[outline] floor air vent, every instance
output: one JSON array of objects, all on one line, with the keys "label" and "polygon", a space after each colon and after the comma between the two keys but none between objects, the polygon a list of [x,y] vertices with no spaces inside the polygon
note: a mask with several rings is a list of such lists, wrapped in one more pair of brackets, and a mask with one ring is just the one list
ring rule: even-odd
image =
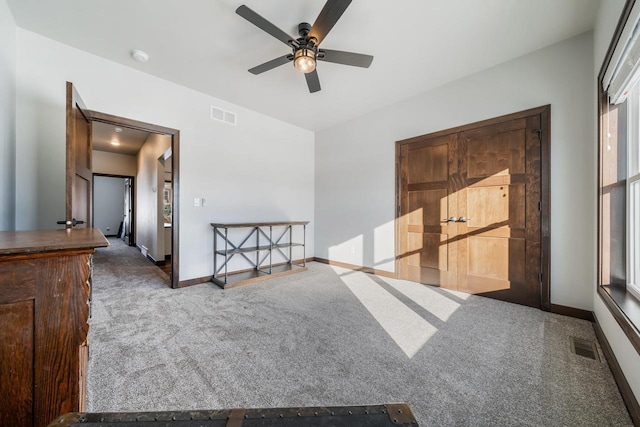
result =
[{"label": "floor air vent", "polygon": [[599,361],[600,360],[597,349],[596,345],[594,342],[571,336],[570,339],[571,345],[571,349],[572,353],[591,359]]}]

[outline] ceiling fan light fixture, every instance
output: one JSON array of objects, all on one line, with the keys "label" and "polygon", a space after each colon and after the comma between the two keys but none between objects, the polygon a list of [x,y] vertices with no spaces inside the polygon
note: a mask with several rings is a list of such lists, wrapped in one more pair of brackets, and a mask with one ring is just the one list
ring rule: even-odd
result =
[{"label": "ceiling fan light fixture", "polygon": [[314,50],[305,48],[297,49],[294,55],[294,67],[299,71],[306,74],[314,71],[316,67],[316,53]]}]

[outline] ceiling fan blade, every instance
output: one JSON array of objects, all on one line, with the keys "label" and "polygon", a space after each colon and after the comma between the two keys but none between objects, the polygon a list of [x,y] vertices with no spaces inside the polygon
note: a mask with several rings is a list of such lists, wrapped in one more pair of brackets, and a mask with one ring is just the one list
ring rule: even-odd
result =
[{"label": "ceiling fan blade", "polygon": [[244,5],[242,5],[236,9],[236,13],[267,33],[286,44],[289,45],[289,42],[295,40],[295,39],[255,12],[251,9]]},{"label": "ceiling fan blade", "polygon": [[250,72],[255,75],[257,75],[270,70],[277,67],[285,64],[291,61],[294,57],[290,54],[283,56],[272,60],[252,68],[248,70]]},{"label": "ceiling fan blade", "polygon": [[319,55],[317,59],[323,61],[359,67],[368,68],[371,64],[373,60],[373,56],[369,55],[335,50],[321,49],[320,53],[325,55]]},{"label": "ceiling fan blade", "polygon": [[316,46],[318,46],[326,36],[343,14],[352,1],[350,0],[327,0],[327,2],[319,14],[308,35],[317,39]]},{"label": "ceiling fan blade", "polygon": [[305,76],[306,80],[310,93],[314,93],[320,91],[321,89],[318,75],[317,70],[312,71],[314,72],[306,73]]}]

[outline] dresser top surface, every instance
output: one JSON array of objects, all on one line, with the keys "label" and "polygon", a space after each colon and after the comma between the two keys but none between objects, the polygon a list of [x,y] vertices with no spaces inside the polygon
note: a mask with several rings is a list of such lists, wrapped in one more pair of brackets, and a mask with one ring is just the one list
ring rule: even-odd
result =
[{"label": "dresser top surface", "polygon": [[86,249],[110,246],[107,240],[99,229],[92,228],[84,229],[28,231],[0,231],[0,255],[22,254],[79,249]]}]

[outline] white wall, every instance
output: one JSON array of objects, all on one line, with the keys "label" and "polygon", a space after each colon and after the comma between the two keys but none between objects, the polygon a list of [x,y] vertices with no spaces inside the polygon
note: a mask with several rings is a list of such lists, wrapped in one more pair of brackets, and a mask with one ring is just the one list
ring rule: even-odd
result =
[{"label": "white wall", "polygon": [[114,175],[130,176],[135,177],[137,172],[137,160],[135,156],[121,154],[94,150],[92,154],[92,169],[94,173],[98,173]]},{"label": "white wall", "polygon": [[14,230],[15,221],[15,145],[16,67],[16,26],[5,0],[0,0],[0,140],[0,230]]},{"label": "white wall", "polygon": [[626,0],[601,0],[601,2],[596,20],[596,24],[594,30],[594,60],[595,78],[599,73],[607,51],[624,7]]},{"label": "white wall", "polygon": [[171,147],[171,137],[151,133],[137,155],[136,198],[136,243],[138,247],[145,246],[149,251],[149,255],[156,261],[164,261],[164,219],[159,216],[164,184],[164,166],[159,170],[161,166],[158,158]]},{"label": "white wall", "polygon": [[[313,256],[314,189],[314,133],[305,130],[64,45],[22,29],[18,29],[17,136],[17,168],[16,179],[20,194],[16,208],[20,215],[18,229],[55,228],[55,219],[64,218],[65,93],[65,81],[73,81],[90,109],[180,130],[180,280],[212,275],[212,231],[209,224],[214,221],[243,221],[310,220],[307,256]],[[210,104],[238,113],[238,126],[233,126],[209,119]],[[193,197],[207,198],[207,207],[193,207]]]},{"label": "white wall", "polygon": [[405,139],[551,103],[551,303],[592,310],[595,246],[592,236],[595,217],[593,126],[594,108],[593,44],[592,33],[587,33],[465,78],[333,128],[318,133],[316,139],[316,256],[394,272],[395,141]]},{"label": "white wall", "polygon": [[[640,356],[628,339],[598,294],[595,279],[591,286],[594,294],[593,310],[624,374],[637,400],[640,400]],[[602,0],[594,32],[594,43],[595,47],[594,62],[594,70],[596,78],[600,70],[625,3],[625,0]],[[592,237],[595,243],[596,237],[597,224],[594,220]],[[596,146],[597,128],[594,126],[594,147]],[[597,180],[593,180],[593,189],[597,186]],[[592,167],[597,168],[596,161]],[[594,90],[594,105],[596,99]],[[596,264],[595,257],[593,265]]]},{"label": "white wall", "polygon": [[94,215],[94,219],[93,226],[100,229],[105,236],[117,235],[120,224],[123,220],[124,209],[125,179],[123,178],[96,176],[93,183]]}]

